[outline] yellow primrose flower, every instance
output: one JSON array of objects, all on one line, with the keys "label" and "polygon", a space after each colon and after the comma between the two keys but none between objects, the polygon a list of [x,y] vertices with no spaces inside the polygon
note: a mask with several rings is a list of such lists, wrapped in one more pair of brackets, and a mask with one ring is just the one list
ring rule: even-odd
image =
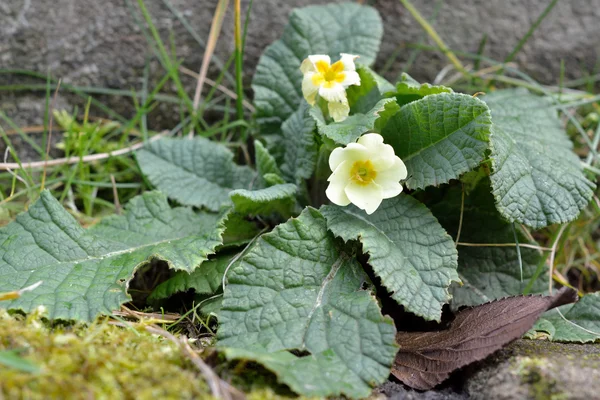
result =
[{"label": "yellow primrose flower", "polygon": [[346,206],[351,203],[371,214],[378,208],[383,199],[391,198],[400,194],[403,188],[399,181],[407,178],[407,168],[400,158],[395,155],[393,148],[389,145],[384,144],[382,135],[370,133],[364,135],[358,139],[357,143],[350,143],[344,148],[335,148],[329,158],[329,166],[333,172],[328,179],[329,185],[326,191],[327,196],[335,205]]},{"label": "yellow primrose flower", "polygon": [[358,56],[342,53],[340,60],[332,64],[329,56],[325,55],[312,55],[303,61],[300,68],[304,76],[302,84],[302,89],[304,97],[310,105],[315,105],[317,94],[328,102],[329,115],[337,122],[343,121],[349,115],[349,107],[346,95],[346,88],[352,85],[360,85],[360,78],[356,70],[354,61]]}]

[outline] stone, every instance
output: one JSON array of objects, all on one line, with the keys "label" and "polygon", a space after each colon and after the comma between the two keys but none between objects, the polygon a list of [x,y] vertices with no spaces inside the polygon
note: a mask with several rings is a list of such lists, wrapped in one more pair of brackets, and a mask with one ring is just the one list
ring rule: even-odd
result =
[{"label": "stone", "polygon": [[[1,0],[0,5],[0,69],[20,69],[37,71],[45,76],[47,72],[64,83],[86,87],[116,89],[126,91],[141,90],[143,70],[149,63],[150,87],[165,74],[146,39],[145,25],[136,0]],[[486,57],[501,61],[507,56],[547,5],[549,0],[512,0],[483,2],[475,0],[425,0],[413,1],[426,18],[430,18],[439,4],[440,8],[433,24],[447,44],[457,52],[476,53],[482,38],[487,34],[487,44],[483,52]],[[600,56],[600,0],[573,0],[559,2],[527,42],[515,60],[522,69],[543,83],[556,83],[559,77],[560,61],[564,59],[567,78],[579,77],[591,72]],[[199,69],[217,0],[145,0],[148,10],[168,46],[170,33],[176,45],[177,56],[185,67],[195,71]],[[378,9],[384,21],[385,34],[377,64],[379,69],[388,64],[385,76],[393,81],[406,66],[416,43],[431,44],[421,28],[397,0],[374,0],[367,2]],[[256,64],[264,48],[279,37],[293,8],[314,4],[326,4],[327,0],[262,0],[253,2],[246,44],[245,69],[245,84],[248,90]],[[449,62],[438,51],[421,51],[408,70],[417,79],[430,82]],[[213,78],[233,51],[233,2],[231,0],[209,74]],[[152,115],[150,127],[156,130],[173,127],[179,117],[177,106],[161,105],[161,109]],[[131,98],[123,95],[93,95],[127,118],[134,112]],[[0,86],[23,83],[45,84],[45,79],[2,73],[0,77]],[[33,93],[15,92],[15,97],[38,103],[30,108],[38,108],[44,104],[44,89]],[[81,111],[86,100],[69,94],[64,85],[61,92],[70,109],[77,105]],[[192,97],[195,83],[192,77],[183,76],[184,84]],[[171,10],[176,9],[189,23],[193,36]],[[0,91],[0,104],[13,99],[6,91]],[[250,0],[242,0],[243,12],[247,9]],[[226,86],[233,88],[232,81],[226,81]],[[98,109],[93,109],[93,114],[102,114]],[[465,65],[472,62],[462,57]]]}]

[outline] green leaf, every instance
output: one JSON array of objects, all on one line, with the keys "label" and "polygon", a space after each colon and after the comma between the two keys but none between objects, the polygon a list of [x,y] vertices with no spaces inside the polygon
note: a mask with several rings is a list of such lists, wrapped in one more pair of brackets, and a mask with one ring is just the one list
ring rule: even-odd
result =
[{"label": "green leaf", "polygon": [[454,93],[451,88],[439,85],[431,85],[427,83],[420,84],[406,73],[402,73],[400,81],[396,85],[395,89],[392,89],[386,93],[385,92],[386,97],[395,97],[399,105],[401,106],[420,99],[428,95],[444,93]]},{"label": "green leaf", "polygon": [[478,166],[483,159],[488,146],[488,136],[490,131],[491,121],[489,109],[481,100],[465,94],[443,93],[428,96],[405,105],[388,122],[382,130],[382,135],[386,143],[394,147],[396,153],[406,164],[409,176],[406,185],[411,189],[420,189],[445,183]]},{"label": "green leaf", "polygon": [[268,173],[264,175],[263,174],[263,179],[267,186],[272,186],[282,184],[286,183],[285,182],[285,181],[280,175],[272,173]]},{"label": "green leaf", "polygon": [[284,216],[289,215],[295,204],[295,197],[298,187],[294,184],[287,184],[281,184],[262,189],[252,191],[243,189],[234,190],[230,194],[231,199],[237,212],[244,215],[252,214],[253,215],[267,215],[276,212]]},{"label": "green leaf", "polygon": [[340,122],[332,122],[328,124],[325,120],[324,116],[320,108],[315,106],[310,109],[310,114],[316,122],[319,133],[326,136],[339,144],[346,145],[349,143],[354,142],[363,134],[374,130],[375,124],[381,113],[392,110],[397,110],[396,102],[392,99],[382,99],[370,110],[365,114],[356,114],[352,115]]},{"label": "green leaf", "polygon": [[109,313],[131,299],[127,293],[127,285],[136,270],[154,259],[165,260],[171,269],[192,271],[205,260],[221,242],[223,216],[204,213],[198,214],[187,208],[170,208],[163,194],[156,192],[149,192],[130,200],[124,215],[108,217],[97,225],[87,230],[83,229],[49,192],[44,191],[26,213],[18,215],[15,221],[0,230],[0,292],[27,286],[42,280],[41,286],[6,305],[10,309],[19,309],[28,312],[40,305],[47,307],[49,318],[91,320],[101,313]]},{"label": "green leaf", "polygon": [[442,306],[450,300],[448,288],[452,281],[459,281],[457,270],[457,251],[450,237],[425,206],[410,196],[402,195],[384,201],[378,210],[369,215],[353,206],[348,207],[328,206],[322,207],[322,213],[326,219],[329,230],[346,241],[358,239],[363,245],[363,251],[369,255],[369,263],[377,276],[381,277],[381,282],[392,294],[392,298],[411,312],[426,319],[440,321]]},{"label": "green leaf", "polygon": [[[263,187],[266,186],[273,186],[272,182],[277,180],[277,177],[281,177],[283,176],[277,165],[276,160],[262,144],[260,141],[255,140],[254,144],[257,173]],[[283,178],[278,178],[282,181],[279,183],[283,183]]]},{"label": "green leaf", "polygon": [[20,357],[17,351],[13,350],[9,350],[7,351],[0,351],[0,364],[13,369],[24,372],[31,373],[39,373],[41,370],[41,368],[31,361]]},{"label": "green leaf", "polygon": [[223,277],[225,270],[235,255],[235,253],[222,254],[218,255],[214,258],[205,262],[199,267],[190,273],[186,271],[178,271],[170,278],[156,287],[148,298],[149,301],[154,301],[168,298],[177,293],[182,292],[186,292],[193,289],[197,295],[212,295],[217,293],[221,290]]},{"label": "green leaf", "polygon": [[352,114],[361,113],[368,113],[382,98],[385,93],[394,90],[394,86],[382,77],[377,74],[369,68],[365,66],[357,66],[357,72],[361,80],[360,85],[351,85],[346,91],[348,100]]},{"label": "green leaf", "polygon": [[141,169],[150,182],[169,197],[184,205],[205,207],[213,211],[218,211],[224,206],[230,205],[229,192],[235,189],[249,188],[255,176],[254,172],[246,166],[239,166],[234,163],[232,152],[223,145],[201,137],[197,137],[193,139],[183,139],[165,138],[148,144],[142,149],[135,153]]},{"label": "green leaf", "polygon": [[[458,245],[458,272],[463,285],[453,285],[452,290],[453,297],[451,305],[454,310],[464,306],[474,306],[505,297],[523,294],[531,279],[535,277],[538,266],[543,260],[543,254],[538,250],[522,247],[520,249],[523,273],[523,280],[516,246],[506,247],[485,246],[481,247],[471,246],[480,244],[498,244],[515,243],[512,224],[506,222],[496,210],[493,197],[490,191],[489,178],[484,178],[470,193],[465,195],[460,242],[470,244],[470,246]],[[460,216],[462,191],[460,186],[453,186],[436,203],[429,206],[444,228],[455,238],[458,231]],[[535,279],[529,293],[543,293],[547,291],[547,273],[543,273]],[[531,241],[516,227],[519,244],[538,244]]]},{"label": "green leaf", "polygon": [[225,230],[223,234],[223,245],[218,248],[220,250],[224,248],[237,247],[245,244],[252,240],[259,232],[259,230],[255,223],[246,219],[246,216],[233,212],[231,212],[227,217],[227,219],[224,224],[225,226]]},{"label": "green leaf", "polygon": [[284,154],[284,161],[281,167],[281,171],[288,182],[295,183],[300,186],[303,180],[310,178],[316,165],[318,151],[317,144],[314,137],[315,122],[308,113],[309,108],[307,104],[303,104],[289,119],[285,121],[282,127],[282,133],[285,147]]},{"label": "green leaf", "polygon": [[[340,244],[327,230],[326,221],[317,210],[308,208],[298,217],[278,226],[272,232],[262,236],[235,268],[230,269],[221,312],[219,316],[220,324],[218,345],[222,348],[243,349],[247,351],[243,356],[262,362],[276,371],[282,381],[302,395],[330,395],[343,394],[353,397],[365,397],[370,393],[371,387],[386,380],[397,349],[394,344],[395,330],[392,319],[382,316],[378,305],[370,290],[363,290],[369,279],[358,262],[340,248]],[[283,351],[292,349],[311,352],[297,362],[290,362],[295,358]],[[323,377],[331,370],[339,371],[332,377],[332,383],[326,383]],[[263,357],[271,357],[285,364],[268,364]],[[303,378],[310,378],[302,385],[296,384]]]},{"label": "green leaf", "polygon": [[254,99],[257,110],[257,118],[263,134],[278,133],[282,123],[290,117],[304,101],[301,89],[302,75],[300,68],[301,62],[308,56],[314,54],[328,54],[334,62],[342,52],[361,56],[358,61],[366,65],[373,64],[379,49],[383,30],[381,18],[375,9],[354,3],[344,3],[305,7],[294,10],[281,38],[270,45],[261,56],[253,80]]},{"label": "green leaf", "polygon": [[551,99],[533,95],[524,89],[501,90],[484,97],[492,111],[493,123],[493,132],[490,138],[493,175],[491,177],[493,191],[499,211],[506,219],[524,224],[536,229],[555,223],[563,223],[574,220],[591,199],[595,185],[586,178],[581,170],[579,158],[571,151],[572,145],[563,128]]},{"label": "green leaf", "polygon": [[[582,297],[577,303],[563,306],[545,313],[534,326],[533,330],[547,333],[551,341],[582,343],[595,342],[600,340],[600,292],[596,292]],[[561,317],[557,310],[560,310],[564,317]]]}]

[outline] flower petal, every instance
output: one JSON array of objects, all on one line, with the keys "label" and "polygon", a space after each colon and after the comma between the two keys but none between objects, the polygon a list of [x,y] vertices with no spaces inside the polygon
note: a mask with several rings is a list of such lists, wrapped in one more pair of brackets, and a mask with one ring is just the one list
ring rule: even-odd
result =
[{"label": "flower petal", "polygon": [[335,122],[340,122],[344,120],[348,117],[350,110],[349,104],[346,100],[345,102],[329,102],[328,107],[329,113]]},{"label": "flower petal", "polygon": [[344,53],[340,53],[341,59],[340,57],[340,61],[344,64],[344,70],[347,71],[353,71],[357,70],[355,65],[354,60],[360,56]]},{"label": "flower petal", "polygon": [[311,58],[305,58],[301,64],[300,69],[303,74],[305,74],[309,72],[315,72],[317,71],[315,66],[313,62],[309,59]]},{"label": "flower petal", "polygon": [[345,187],[345,192],[350,201],[359,208],[364,210],[368,214],[372,214],[380,205],[383,199],[383,191],[380,185],[379,185],[373,181],[367,185],[362,185],[352,181]]},{"label": "flower petal", "polygon": [[344,73],[345,75],[343,81],[340,83],[345,87],[347,87],[351,85],[360,85],[361,83],[360,77],[357,72],[353,71],[345,71]]},{"label": "flower petal", "polygon": [[398,195],[402,192],[403,188],[399,181],[407,177],[407,170],[405,165],[399,157],[395,157],[394,163],[392,167],[382,171],[378,171],[375,181],[378,184],[382,187],[384,199],[394,197]]},{"label": "flower petal", "polygon": [[331,170],[334,171],[345,161],[349,163],[349,169],[356,161],[368,159],[369,154],[367,149],[363,146],[357,143],[350,143],[344,148],[337,148],[333,150],[329,158],[329,165]]},{"label": "flower petal", "polygon": [[393,148],[389,145],[384,144],[382,135],[370,133],[362,136],[358,139],[358,143],[366,147],[369,153],[369,157],[377,171],[385,170],[392,167],[395,161],[395,153]]},{"label": "flower petal", "polygon": [[304,76],[302,83],[302,89],[303,95],[305,99],[311,106],[315,104],[316,100],[316,96],[320,87],[314,84],[313,76],[316,74],[313,72],[307,72]]},{"label": "flower petal", "polygon": [[344,206],[350,204],[350,201],[345,193],[345,188],[350,181],[350,177],[351,163],[343,160],[328,178],[329,184],[326,190],[326,194],[330,201],[337,205]]},{"label": "flower petal", "polygon": [[347,101],[345,87],[339,83],[335,82],[330,82],[329,84],[323,85],[319,88],[319,95],[327,101],[330,102],[338,102]]},{"label": "flower petal", "polygon": [[323,73],[327,71],[319,71],[319,65],[323,66],[323,68],[325,63],[327,67],[329,67],[331,63],[331,58],[327,55],[309,55],[308,58],[313,64],[315,68],[315,71],[318,71]]}]

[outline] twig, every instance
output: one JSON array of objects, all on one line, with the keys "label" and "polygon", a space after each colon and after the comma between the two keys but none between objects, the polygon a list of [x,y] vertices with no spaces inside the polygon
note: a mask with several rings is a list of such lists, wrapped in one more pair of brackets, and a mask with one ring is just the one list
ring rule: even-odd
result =
[{"label": "twig", "polygon": [[209,63],[215,48],[217,40],[221,30],[225,12],[228,6],[229,0],[219,0],[211,26],[207,43],[198,77],[193,103],[193,111],[196,112],[200,101],[202,88],[207,75]]},{"label": "twig", "polygon": [[218,398],[222,398],[227,400],[231,400],[231,397],[228,391],[223,390],[222,385],[224,383],[218,376],[189,345],[185,336],[183,336],[179,339],[164,329],[152,326],[145,326],[145,328],[148,332],[162,336],[174,343],[178,345],[183,352],[198,369],[202,373],[208,384],[214,397]]},{"label": "twig", "polygon": [[[22,163],[21,166],[17,163],[0,163],[0,170],[27,168],[33,169],[42,168],[46,165],[49,166],[54,166],[68,164],[75,164],[81,162],[90,162],[128,154],[141,148],[146,144],[142,142],[140,142],[128,147],[111,152],[89,155],[82,157],[72,157],[55,159],[47,161],[41,161],[26,163]],[[162,133],[152,137],[148,142],[149,143],[157,140],[166,135],[166,133]]]},{"label": "twig", "polygon": [[458,58],[454,54],[447,46],[435,30],[413,5],[409,0],[399,0],[421,26],[427,33],[430,37],[438,46],[440,50],[441,50],[454,66],[456,70],[460,72],[466,76],[468,76],[468,73]]},{"label": "twig", "polygon": [[[204,78],[205,83],[213,87],[220,91],[231,98],[235,100],[237,99],[237,95],[233,91],[226,87],[207,77]],[[182,73],[191,77],[195,79],[199,79],[199,74],[185,67],[181,66],[180,65],[179,69]],[[248,101],[244,99],[242,104],[251,112],[255,112],[254,106]]]},{"label": "twig", "polygon": [[[474,247],[513,247],[517,246],[517,243],[473,243],[459,242],[455,244],[459,246]],[[529,248],[537,250],[547,251],[551,251],[553,249],[549,248],[530,244],[519,244],[520,247]]]},{"label": "twig", "polygon": [[116,182],[113,174],[111,174],[110,177],[112,185],[114,201],[116,215],[120,215],[121,213],[122,208],[119,200],[118,191],[116,186]]},{"label": "twig", "polygon": [[55,105],[56,100],[61,83],[62,79],[59,79],[56,87],[52,101],[50,105],[49,116],[49,133],[47,139],[44,165],[40,188],[40,192],[44,190],[46,177],[47,173],[47,167],[50,149],[52,137],[53,119],[53,112]]},{"label": "twig", "polygon": [[269,228],[267,226],[261,230],[244,248],[241,252],[240,252],[230,261],[225,270],[223,275],[222,284],[223,291],[225,291],[226,280],[227,274],[230,268],[251,246],[262,234],[264,232]]},{"label": "twig", "polygon": [[559,242],[562,235],[568,224],[564,224],[560,229],[555,240],[551,249],[549,260],[549,295],[552,295],[552,279],[554,267],[554,263],[556,251]]},{"label": "twig", "polygon": [[462,184],[461,206],[460,212],[459,223],[455,242],[455,246],[458,245],[461,233],[463,221],[464,211],[465,191],[464,184]]}]

